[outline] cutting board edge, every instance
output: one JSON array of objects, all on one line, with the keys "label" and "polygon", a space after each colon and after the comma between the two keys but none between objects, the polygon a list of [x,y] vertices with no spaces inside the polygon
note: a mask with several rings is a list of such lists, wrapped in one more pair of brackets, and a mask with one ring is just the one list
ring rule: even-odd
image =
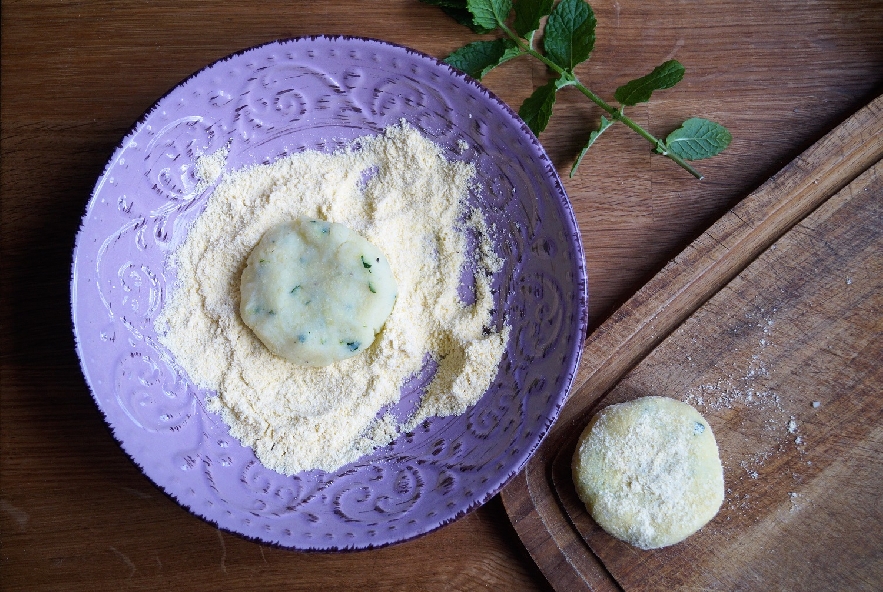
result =
[{"label": "cutting board edge", "polygon": [[[880,96],[846,120],[731,209],[677,256],[589,336],[574,386],[557,422],[524,470],[501,491],[502,501],[516,531],[532,557],[552,586],[561,590],[612,590],[622,589],[575,529],[557,497],[548,471],[556,456],[556,444],[565,439],[575,423],[584,422],[591,411],[620,380],[687,318],[742,271],[763,251],[883,157],[883,96]],[[767,216],[757,221],[750,216],[752,202],[774,199],[781,190],[791,186],[785,205],[767,204]],[[651,324],[660,318],[659,299],[660,288],[669,289],[668,297],[661,299],[671,313],[673,300],[686,294],[690,305],[666,316],[664,325]],[[823,159],[824,153],[847,140],[853,142],[852,150],[833,151],[840,156],[831,160]],[[539,556],[537,544],[547,543],[542,534],[554,542],[558,552]],[[748,233],[735,245],[728,245],[725,239],[740,228]],[[748,243],[748,252],[736,258],[726,257],[733,247]],[[638,344],[633,353],[625,356],[618,352],[629,343]],[[752,227],[766,223],[763,234],[751,233]],[[704,254],[709,255],[703,267],[695,267]],[[586,565],[579,565],[586,552],[591,556]],[[527,529],[544,529],[539,536]]]}]

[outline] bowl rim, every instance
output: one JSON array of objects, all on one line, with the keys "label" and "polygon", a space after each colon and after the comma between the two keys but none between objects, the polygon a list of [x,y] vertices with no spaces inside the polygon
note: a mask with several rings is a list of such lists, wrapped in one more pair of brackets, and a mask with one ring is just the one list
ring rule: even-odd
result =
[{"label": "bowl rim", "polygon": [[[111,151],[103,170],[98,176],[85,207],[75,239],[72,257],[70,287],[72,331],[79,364],[91,396],[102,416],[104,426],[141,473],[163,494],[192,515],[220,530],[260,544],[298,552],[323,553],[354,552],[381,548],[413,540],[431,533],[459,519],[484,505],[495,496],[525,467],[550,431],[570,393],[583,353],[588,327],[588,277],[581,234],[571,203],[556,169],[536,136],[509,105],[477,80],[441,60],[414,48],[397,43],[365,36],[315,34],[274,39],[235,51],[204,65],[176,83],[155,100],[131,125]],[[294,546],[267,540],[232,529],[197,511],[149,476],[137,458],[125,448],[123,440],[116,432],[98,397],[87,368],[77,323],[77,275],[78,256],[85,233],[87,220],[105,179],[120,152],[126,147],[128,141],[171,94],[209,69],[246,54],[272,46],[283,46],[293,43],[308,43],[313,41],[336,42],[355,42],[394,48],[445,70],[452,76],[474,87],[504,112],[514,124],[519,125],[538,154],[546,160],[545,167],[558,194],[554,198],[563,214],[562,223],[570,233],[567,245],[573,252],[575,272],[574,285],[579,289],[574,317],[576,342],[570,354],[573,362],[562,370],[563,379],[554,407],[548,410],[548,421],[539,429],[531,447],[523,452],[515,469],[492,480],[495,484],[487,489],[486,493],[447,518],[418,533],[394,540],[358,546]]]}]

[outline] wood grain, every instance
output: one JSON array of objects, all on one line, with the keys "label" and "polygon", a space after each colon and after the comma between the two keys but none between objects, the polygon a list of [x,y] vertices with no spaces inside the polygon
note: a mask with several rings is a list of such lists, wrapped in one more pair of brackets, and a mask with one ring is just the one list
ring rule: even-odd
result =
[{"label": "wood grain", "polygon": [[[838,127],[729,212],[647,284],[588,339],[576,387],[551,433],[524,472],[504,489],[503,499],[521,537],[556,589],[616,589],[617,581],[628,589],[692,587],[734,589],[749,570],[765,590],[779,587],[773,576],[797,579],[800,571],[795,565],[772,562],[762,574],[759,562],[742,562],[746,550],[730,531],[729,550],[711,553],[725,544],[699,535],[669,550],[644,554],[603,534],[587,516],[572,487],[569,467],[575,439],[597,407],[651,393],[685,398],[701,406],[712,399],[725,417],[711,427],[724,426],[723,458],[756,480],[761,474],[750,467],[786,445],[783,437],[752,448],[774,421],[802,447],[785,409],[802,410],[841,383],[854,392],[849,404],[868,419],[846,437],[839,419],[817,426],[819,440],[857,437],[857,446],[879,451],[878,381],[874,370],[880,363],[881,258],[879,244],[883,237],[879,165],[873,164],[883,157],[883,96]],[[859,502],[850,497],[850,487],[839,487],[850,513],[880,519],[871,500],[883,487],[875,473],[853,481]],[[841,339],[840,348],[863,361],[856,375],[839,360],[824,368],[812,366],[822,339]],[[833,473],[854,462],[851,454],[822,455],[813,468],[833,466]],[[790,494],[796,483],[765,479],[766,498]],[[744,343],[755,338],[763,350],[770,343],[773,324],[783,350],[775,358]],[[843,553],[859,557],[867,541],[856,535],[841,541]],[[732,524],[764,520],[768,506],[752,507]],[[690,374],[694,356],[715,369],[700,377]],[[878,558],[864,566],[871,576],[883,576],[883,562]],[[833,382],[792,378],[811,368],[813,377],[840,377]],[[752,495],[734,486],[727,493],[736,504]],[[841,574],[839,554],[831,551],[829,574]],[[824,579],[800,583],[796,589],[827,588]],[[862,289],[852,289],[851,274],[865,277]],[[749,416],[728,414],[733,405],[749,408]],[[686,327],[703,327],[703,335],[691,334]],[[584,538],[597,556],[588,558]],[[778,382],[767,386],[773,368]],[[831,229],[822,225],[834,216],[838,213]],[[787,460],[778,459],[777,469],[789,466]],[[737,380],[730,364],[744,373]],[[801,480],[811,471],[798,467]],[[789,231],[812,210],[812,216]],[[831,542],[819,539],[818,549]]]},{"label": "wood grain", "polygon": [[[106,429],[81,376],[71,337],[68,287],[73,239],[96,177],[131,124],[166,91],[204,65],[244,48],[280,38],[321,33],[359,35],[389,40],[440,57],[477,38],[432,7],[413,0],[308,2],[304,0],[207,0],[196,3],[116,1],[2,0],[0,118],[2,125],[0,248],[0,540],[0,581],[4,590],[237,589],[277,586],[292,590],[347,590],[359,585],[374,590],[537,590],[547,586],[509,522],[500,498],[444,529],[407,544],[371,552],[340,555],[306,555],[269,548],[222,533],[195,518],[165,496],[123,454]],[[631,77],[643,74],[671,56],[687,66],[686,80],[633,111],[637,120],[662,135],[691,115],[722,121],[736,137],[729,151],[700,165],[707,179],[699,184],[668,162],[651,156],[647,145],[623,129],[611,129],[584,162],[576,179],[565,178],[573,156],[601,114],[573,92],[561,94],[550,128],[540,138],[562,174],[581,227],[590,278],[590,314],[595,327],[725,211],[883,89],[882,0],[819,0],[671,2],[623,0],[594,6],[599,23],[594,58],[577,73],[604,97]],[[541,66],[519,59],[494,72],[484,82],[514,108],[548,75]]]},{"label": "wood grain", "polygon": [[574,493],[569,469],[573,446],[561,450],[554,462],[553,477],[557,494],[572,523],[622,587],[628,590],[689,589],[740,590],[874,590],[883,580],[883,509],[883,398],[879,397],[883,371],[883,163],[878,163],[781,238],[659,345],[601,401],[604,406],[652,393],[685,399],[701,410],[715,432],[725,469],[726,501],[711,524],[679,545],[645,553],[606,535],[595,525]]}]

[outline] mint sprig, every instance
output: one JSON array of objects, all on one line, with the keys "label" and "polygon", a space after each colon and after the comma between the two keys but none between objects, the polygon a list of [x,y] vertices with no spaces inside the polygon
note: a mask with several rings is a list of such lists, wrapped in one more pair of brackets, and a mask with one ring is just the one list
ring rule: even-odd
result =
[{"label": "mint sprig", "polygon": [[[710,120],[694,117],[687,120],[664,140],[657,138],[626,115],[625,108],[649,101],[653,92],[670,88],[680,82],[685,72],[684,66],[675,60],[666,61],[650,73],[620,86],[613,95],[619,106],[609,104],[583,84],[574,73],[576,66],[588,60],[594,48],[596,20],[590,5],[584,0],[562,0],[556,4],[550,0],[507,0],[420,0],[440,7],[460,22],[478,33],[498,31],[505,35],[494,40],[473,42],[454,52],[444,61],[479,80],[496,67],[514,58],[529,55],[543,62],[555,75],[554,79],[536,89],[520,106],[519,115],[537,136],[546,128],[552,115],[557,91],[573,86],[606,113],[577,156],[570,173],[572,178],[588,150],[609,127],[616,123],[622,123],[650,142],[655,152],[672,160],[699,179],[703,176],[686,162],[716,156],[728,146],[732,138],[726,128]],[[536,49],[534,41],[544,17],[548,17],[542,33],[543,54]]]},{"label": "mint sprig", "polygon": [[514,31],[521,37],[530,41],[533,33],[539,29],[541,19],[546,16],[551,12],[554,0],[540,0],[532,2],[518,2],[516,5],[515,18],[513,24]]},{"label": "mint sprig", "polygon": [[700,118],[691,118],[684,122],[681,127],[673,132],[666,139],[664,148],[686,160],[697,160],[717,155],[727,147],[732,139],[730,132],[723,126],[712,121]]},{"label": "mint sprig", "polygon": [[672,87],[682,80],[686,70],[677,60],[670,60],[657,67],[648,75],[631,81],[617,89],[614,94],[615,99],[625,106],[633,106],[643,102],[648,102],[651,97],[653,91],[667,89]]},{"label": "mint sprig", "polygon": [[552,80],[546,84],[537,88],[532,95],[525,100],[519,111],[519,115],[532,130],[537,129],[543,130],[547,125],[552,115],[552,108],[555,101],[556,95],[558,89],[557,80]]},{"label": "mint sprig", "polygon": [[486,28],[474,24],[473,19],[473,15],[467,8],[467,0],[420,0],[424,3],[440,7],[442,10],[460,24],[467,26],[475,32],[481,34],[490,32],[496,29],[496,25]]},{"label": "mint sprig", "polygon": [[504,22],[507,18],[513,7],[513,0],[467,0],[467,9],[473,16],[473,23],[477,26],[492,30],[497,28],[499,23]]},{"label": "mint sprig", "polygon": [[469,44],[453,52],[445,61],[456,68],[479,80],[493,68],[522,54],[516,45],[509,39],[501,38],[490,41],[477,41]]},{"label": "mint sprig", "polygon": [[590,6],[583,0],[562,0],[550,13],[544,32],[543,45],[547,56],[556,64],[565,71],[572,72],[575,66],[587,60],[594,48],[596,19]]}]

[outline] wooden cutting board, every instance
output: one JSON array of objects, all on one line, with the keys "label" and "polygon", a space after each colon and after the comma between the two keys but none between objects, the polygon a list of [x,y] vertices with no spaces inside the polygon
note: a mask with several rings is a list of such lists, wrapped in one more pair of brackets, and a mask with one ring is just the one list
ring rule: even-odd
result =
[{"label": "wooden cutting board", "polygon": [[[883,224],[883,102],[881,96],[826,136],[726,214],[660,272],[588,338],[573,391],[556,424],[527,467],[502,492],[505,509],[529,552],[555,590],[878,590],[883,588]],[[576,496],[569,472],[576,437],[599,408],[650,394],[668,396],[691,403],[708,419],[717,439],[725,472],[726,498],[715,520],[681,544],[653,551],[640,551],[607,535],[592,520]]]}]

